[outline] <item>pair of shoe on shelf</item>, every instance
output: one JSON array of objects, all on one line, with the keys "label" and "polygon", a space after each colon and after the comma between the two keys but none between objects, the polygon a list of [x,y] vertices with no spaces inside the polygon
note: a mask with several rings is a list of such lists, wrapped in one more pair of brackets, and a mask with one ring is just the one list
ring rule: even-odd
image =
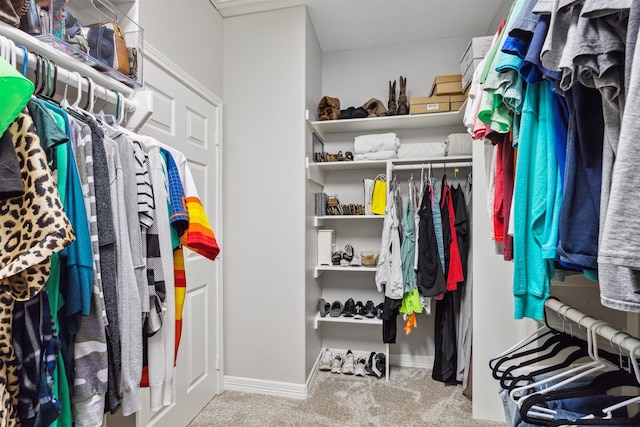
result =
[{"label": "pair of shoe on shelf", "polygon": [[344,304],[337,300],[332,303],[331,304],[322,298],[319,301],[319,312],[321,317],[325,317],[328,315],[331,317],[351,317],[355,319],[371,318],[382,318],[382,303],[375,306],[373,302],[369,300],[364,304],[359,300],[356,304],[352,298],[349,298]]},{"label": "pair of shoe on shelf", "polygon": [[337,154],[333,154],[325,152],[320,152],[314,153],[314,159],[316,163],[325,162],[348,161],[353,161],[354,159],[353,153],[351,151],[347,151],[343,154],[340,150]]},{"label": "pair of shoe on shelf", "polygon": [[347,267],[352,266],[356,267],[362,265],[360,258],[355,255],[354,250],[351,244],[347,244],[344,250],[340,250],[332,253],[332,265],[337,266]]},{"label": "pair of shoe on shelf", "polygon": [[368,358],[363,356],[355,356],[350,349],[344,355],[341,353],[332,354],[331,350],[327,348],[323,352],[319,366],[319,370],[324,371],[330,371],[333,373],[340,373],[348,375],[363,376],[367,375],[381,378],[386,373],[386,355],[382,353],[371,352]]}]

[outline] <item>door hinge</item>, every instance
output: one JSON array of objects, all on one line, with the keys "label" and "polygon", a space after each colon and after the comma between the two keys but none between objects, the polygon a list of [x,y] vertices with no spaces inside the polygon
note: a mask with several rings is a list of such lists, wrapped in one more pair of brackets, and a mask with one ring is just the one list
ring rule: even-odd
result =
[{"label": "door hinge", "polygon": [[215,137],[215,144],[216,146],[220,146],[220,136],[219,132],[216,132]]},{"label": "door hinge", "polygon": [[215,367],[219,372],[220,368],[220,356],[218,355],[216,355],[215,363]]}]

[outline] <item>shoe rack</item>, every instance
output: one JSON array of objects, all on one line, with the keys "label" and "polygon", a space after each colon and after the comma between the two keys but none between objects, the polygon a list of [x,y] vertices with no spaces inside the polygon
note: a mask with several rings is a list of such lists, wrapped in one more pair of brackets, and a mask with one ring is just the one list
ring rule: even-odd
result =
[{"label": "shoe rack", "polygon": [[[354,137],[358,135],[391,132],[395,132],[403,141],[436,142],[445,141],[447,134],[464,131],[462,127],[464,108],[454,112],[342,120],[311,121],[307,112],[307,128],[312,140],[326,152],[353,151]],[[356,203],[364,204],[363,178],[373,178],[379,174],[386,174],[389,180],[396,175],[405,181],[412,174],[419,176],[421,168],[428,164],[435,169],[459,167],[461,171],[470,171],[472,155],[455,157],[356,161],[314,162],[313,153],[306,160],[307,179],[328,196],[337,195],[342,204]],[[316,311],[313,324],[322,341],[322,348],[336,349],[349,348],[356,352],[376,351],[385,353],[387,366],[385,377],[389,380],[390,345],[382,342],[382,320],[377,318],[369,319],[322,316]],[[375,305],[384,301],[384,294],[377,291],[374,278],[377,267],[321,265],[308,266],[313,272],[311,286],[317,286],[319,294],[328,302],[352,298],[356,301],[372,300]],[[324,215],[313,217],[312,225],[316,229],[335,230],[336,250],[340,250],[347,244],[352,244],[356,255],[365,250],[380,251],[384,215]],[[397,341],[405,340],[403,329],[398,324]]]}]

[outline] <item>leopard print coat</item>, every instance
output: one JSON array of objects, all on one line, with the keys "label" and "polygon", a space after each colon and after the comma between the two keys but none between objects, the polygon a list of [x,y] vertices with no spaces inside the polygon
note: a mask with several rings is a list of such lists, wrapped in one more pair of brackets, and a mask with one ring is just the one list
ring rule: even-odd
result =
[{"label": "leopard print coat", "polygon": [[64,211],[42,147],[33,127],[33,121],[25,109],[8,129],[18,157],[25,193],[21,196],[0,201],[0,427],[18,425],[16,410],[19,382],[16,372],[16,360],[11,340],[12,332],[13,304],[15,300],[27,300],[39,292],[46,283],[50,272],[50,256],[68,246],[75,238],[71,225]]}]

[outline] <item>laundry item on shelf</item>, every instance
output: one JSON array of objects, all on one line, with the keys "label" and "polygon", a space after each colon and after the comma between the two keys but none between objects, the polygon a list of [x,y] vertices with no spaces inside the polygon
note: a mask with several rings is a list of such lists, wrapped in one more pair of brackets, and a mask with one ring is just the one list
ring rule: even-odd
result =
[{"label": "laundry item on shelf", "polygon": [[356,154],[374,153],[378,152],[391,151],[397,152],[398,148],[400,147],[400,143],[399,139],[395,133],[389,133],[373,134],[356,136],[354,143],[354,150]]}]

